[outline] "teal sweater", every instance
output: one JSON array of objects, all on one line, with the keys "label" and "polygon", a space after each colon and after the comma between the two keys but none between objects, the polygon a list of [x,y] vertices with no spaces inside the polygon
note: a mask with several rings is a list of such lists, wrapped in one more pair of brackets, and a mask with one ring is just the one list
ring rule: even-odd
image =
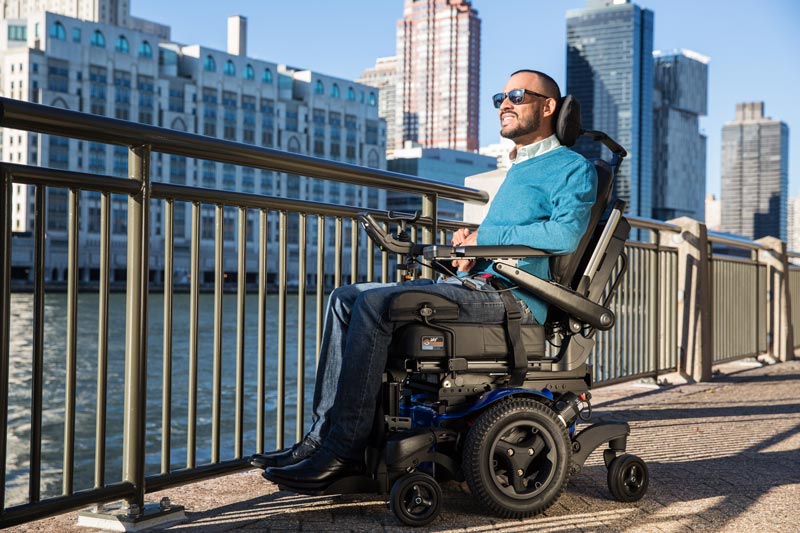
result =
[{"label": "teal sweater", "polygon": [[[594,165],[575,152],[563,146],[512,166],[497,193],[483,222],[478,229],[478,245],[521,245],[557,253],[567,253],[575,250],[588,225],[591,209],[596,199],[597,177]],[[521,260],[518,265],[522,270],[544,279],[551,279],[548,257],[535,257]],[[527,304],[538,323],[543,324],[547,315],[547,304],[539,299],[515,289],[514,294]],[[480,261],[471,273],[495,273],[488,261]]]}]

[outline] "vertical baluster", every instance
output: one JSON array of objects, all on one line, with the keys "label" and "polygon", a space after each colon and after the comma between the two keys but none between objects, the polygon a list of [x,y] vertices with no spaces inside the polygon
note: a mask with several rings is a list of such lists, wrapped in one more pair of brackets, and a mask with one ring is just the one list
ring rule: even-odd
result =
[{"label": "vertical baluster", "polygon": [[[43,389],[43,380],[44,366],[43,362],[44,342],[45,288],[45,251],[46,207],[46,188],[42,185],[37,185],[35,192],[35,213],[34,232],[35,236],[34,265],[34,298],[33,321],[32,385],[31,402],[31,428],[30,445],[31,453],[29,499],[32,503],[40,501],[41,472]],[[5,433],[0,438],[5,438]]]},{"label": "vertical baluster", "polygon": [[105,478],[104,473],[106,460],[106,447],[105,443],[107,418],[107,384],[109,320],[108,321],[109,306],[110,224],[110,193],[105,192],[101,195],[100,232],[99,287],[98,302],[98,320],[97,389],[96,412],[95,461],[95,488],[102,488],[105,484]]},{"label": "vertical baluster", "polygon": [[[12,176],[7,172],[3,171],[0,175],[0,295],[0,341],[0,482],[0,510],[5,508],[5,488],[7,453],[8,404],[9,386],[10,342],[10,298],[12,223]],[[40,185],[37,189],[37,200],[39,189]]]},{"label": "vertical baluster", "polygon": [[214,315],[214,330],[212,373],[212,426],[211,463],[219,463],[219,450],[220,444],[222,369],[222,305],[224,274],[223,240],[224,216],[224,208],[221,204],[215,207],[215,254]]},{"label": "vertical baluster", "polygon": [[285,413],[286,347],[286,325],[287,319],[286,315],[287,295],[287,257],[288,253],[287,246],[287,211],[280,211],[279,220],[279,275],[278,298],[278,347],[277,384],[276,435],[276,449],[284,448]]},{"label": "vertical baluster", "polygon": [[350,283],[353,284],[358,283],[359,275],[359,255],[358,251],[359,247],[359,240],[358,225],[355,219],[350,220],[351,228],[351,270]]},{"label": "vertical baluster", "polygon": [[334,288],[338,288],[342,283],[342,236],[343,232],[342,225],[342,219],[338,216],[335,220],[335,253],[334,276]]},{"label": "vertical baluster", "polygon": [[268,212],[260,209],[259,216],[259,227],[258,308],[257,356],[258,360],[257,367],[257,400],[256,411],[257,415],[256,426],[256,451],[261,454],[265,449],[265,442],[266,378],[266,330],[267,308],[267,284],[268,278],[267,274],[268,220]]},{"label": "vertical baluster", "polygon": [[[164,202],[164,278],[163,295],[164,303],[163,346],[162,375],[162,410],[161,451],[161,473],[165,474],[170,472],[171,440],[171,412],[172,390],[172,349],[174,258],[174,201],[170,199]],[[181,205],[181,209],[185,206]]]},{"label": "vertical baluster", "polygon": [[297,392],[296,425],[295,437],[298,443],[303,439],[303,425],[305,402],[305,368],[306,298],[306,234],[307,218],[305,214],[299,214],[298,252],[298,264],[297,325]]},{"label": "vertical baluster", "polygon": [[245,328],[246,306],[246,289],[247,217],[247,208],[240,208],[238,222],[238,254],[237,277],[237,338],[236,361],[235,422],[235,458],[242,458],[243,450],[244,416],[245,359]]},{"label": "vertical baluster", "polygon": [[324,313],[324,299],[325,277],[324,269],[325,257],[325,239],[326,221],[323,215],[317,216],[317,264],[316,309],[316,344],[315,349],[316,363],[318,367],[322,340]]},{"label": "vertical baluster", "polygon": [[199,257],[200,235],[200,204],[192,203],[192,213],[190,283],[190,317],[189,350],[188,400],[187,413],[187,453],[186,468],[192,468],[196,466],[197,393],[198,387],[198,356],[199,300],[199,290],[200,262]]},{"label": "vertical baluster", "polygon": [[73,494],[74,474],[75,419],[76,403],[77,357],[77,315],[78,249],[79,213],[79,192],[71,188],[69,195],[68,250],[67,313],[66,342],[65,390],[64,435],[63,464],[62,495]]}]

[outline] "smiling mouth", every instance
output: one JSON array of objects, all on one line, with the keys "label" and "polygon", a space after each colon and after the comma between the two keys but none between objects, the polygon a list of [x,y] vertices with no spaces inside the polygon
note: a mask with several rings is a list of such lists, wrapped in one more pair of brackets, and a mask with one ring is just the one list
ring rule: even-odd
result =
[{"label": "smiling mouth", "polygon": [[500,117],[501,121],[501,124],[504,124],[517,117],[516,116],[516,115],[512,113],[505,113]]}]

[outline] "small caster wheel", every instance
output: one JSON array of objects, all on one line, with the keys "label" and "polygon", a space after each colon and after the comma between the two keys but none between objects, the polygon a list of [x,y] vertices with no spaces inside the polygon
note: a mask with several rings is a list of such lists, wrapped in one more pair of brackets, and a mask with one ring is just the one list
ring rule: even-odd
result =
[{"label": "small caster wheel", "polygon": [[609,489],[616,500],[623,502],[632,502],[640,500],[647,491],[649,482],[649,474],[648,469],[644,461],[640,458],[631,454],[623,454],[613,459],[608,466],[608,473],[607,480]]},{"label": "small caster wheel", "polygon": [[433,521],[439,514],[441,509],[442,491],[437,481],[428,474],[417,472],[400,478],[393,484],[390,495],[390,508],[397,518],[404,524],[417,527],[426,525]]}]

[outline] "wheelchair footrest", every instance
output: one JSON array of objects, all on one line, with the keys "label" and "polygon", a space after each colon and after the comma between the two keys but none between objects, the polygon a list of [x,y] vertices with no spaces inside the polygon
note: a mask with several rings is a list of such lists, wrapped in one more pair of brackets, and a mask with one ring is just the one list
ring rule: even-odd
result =
[{"label": "wheelchair footrest", "polygon": [[378,481],[368,476],[358,475],[343,478],[324,488],[320,489],[309,489],[297,487],[279,485],[279,489],[286,490],[300,494],[317,496],[322,495],[347,494],[374,494],[380,492]]},{"label": "wheelchair footrest", "polygon": [[[619,452],[624,452],[627,445],[627,437],[630,433],[630,428],[627,422],[601,422],[592,425],[581,431],[572,439],[573,450],[572,469],[574,474],[580,472],[588,456],[601,445],[607,442],[610,448],[604,451],[609,452],[615,456]],[[604,460],[609,463],[609,453],[604,453]]]}]

